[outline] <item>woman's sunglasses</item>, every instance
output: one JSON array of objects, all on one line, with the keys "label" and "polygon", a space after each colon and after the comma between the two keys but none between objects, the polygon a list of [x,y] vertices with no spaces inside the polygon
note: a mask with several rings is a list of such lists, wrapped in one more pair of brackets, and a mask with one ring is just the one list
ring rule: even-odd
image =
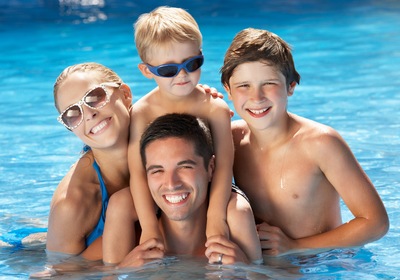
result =
[{"label": "woman's sunglasses", "polygon": [[183,68],[186,72],[190,73],[195,71],[199,69],[202,65],[204,61],[204,57],[203,55],[199,55],[191,58],[187,60],[180,64],[165,64],[157,66],[152,66],[148,64],[146,64],[151,73],[152,73],[157,76],[162,77],[170,78],[175,77]]},{"label": "woman's sunglasses", "polygon": [[82,106],[83,104],[92,109],[100,109],[106,105],[110,100],[110,95],[107,90],[106,86],[110,87],[119,88],[120,84],[110,82],[112,83],[104,83],[97,86],[87,91],[80,101],[67,107],[58,117],[57,120],[67,128],[67,129],[72,130],[78,127],[82,123],[83,119],[83,111]]}]

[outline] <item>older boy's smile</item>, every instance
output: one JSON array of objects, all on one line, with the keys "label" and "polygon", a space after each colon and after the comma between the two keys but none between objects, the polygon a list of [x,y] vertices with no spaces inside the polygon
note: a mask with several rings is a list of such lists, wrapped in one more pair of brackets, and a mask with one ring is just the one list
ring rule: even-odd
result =
[{"label": "older boy's smile", "polygon": [[268,114],[271,108],[272,107],[267,107],[269,108],[259,109],[247,109],[247,110],[250,114],[251,115],[254,117],[258,118],[263,117]]}]

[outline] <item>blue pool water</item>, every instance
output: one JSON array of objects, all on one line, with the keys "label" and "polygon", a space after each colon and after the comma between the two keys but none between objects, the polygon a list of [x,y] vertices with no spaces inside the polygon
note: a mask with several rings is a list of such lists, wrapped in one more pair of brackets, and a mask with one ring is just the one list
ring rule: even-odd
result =
[{"label": "blue pool water", "polygon": [[[136,279],[253,279],[282,278],[318,279],[325,277],[332,279],[400,279],[400,104],[400,2],[395,0],[331,1],[306,0],[302,1],[285,0],[279,1],[256,0],[252,1],[197,0],[143,1],[92,0],[0,0],[0,79],[1,83],[0,112],[0,279],[27,279],[31,273],[42,270],[46,262],[43,242],[29,243],[24,237],[30,234],[37,234],[46,230],[50,199],[59,181],[79,155],[82,143],[55,120],[57,113],[53,105],[52,87],[55,79],[66,66],[85,61],[96,61],[111,67],[132,87],[136,100],[153,87],[153,82],[142,77],[137,68],[139,61],[133,42],[132,24],[141,13],[146,12],[161,4],[186,8],[198,21],[204,37],[204,52],[206,59],[200,82],[215,86],[222,92],[219,73],[224,53],[235,34],[243,28],[252,27],[268,29],[278,34],[293,46],[296,65],[302,77],[301,83],[289,101],[290,111],[331,126],[338,130],[348,142],[359,161],[374,183],[386,206],[391,223],[389,232],[381,239],[358,249],[338,250],[307,256],[296,256],[267,260],[268,266],[218,267],[206,265],[203,261],[190,259],[166,260],[164,265],[153,265],[141,271],[111,272],[83,269],[69,275],[75,279],[99,279],[110,274],[116,274],[115,279],[131,278]],[[348,210],[343,206],[344,221],[352,217]]]}]

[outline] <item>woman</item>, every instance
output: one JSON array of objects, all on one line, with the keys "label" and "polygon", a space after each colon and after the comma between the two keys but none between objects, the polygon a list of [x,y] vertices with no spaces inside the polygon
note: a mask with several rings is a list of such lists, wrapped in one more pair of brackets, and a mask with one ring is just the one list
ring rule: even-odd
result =
[{"label": "woman", "polygon": [[[58,120],[85,143],[84,153],[71,168],[59,184],[51,201],[46,248],[48,252],[57,252],[81,256],[90,260],[97,260],[102,259],[102,236],[105,219],[105,214],[109,198],[116,192],[129,186],[129,173],[127,161],[127,150],[130,118],[129,111],[132,100],[131,90],[114,71],[102,65],[95,63],[83,63],[67,67],[58,77],[54,86],[54,95],[55,105],[60,114]],[[132,234],[131,232],[121,231],[120,234]],[[131,218],[135,219],[136,213]]]}]

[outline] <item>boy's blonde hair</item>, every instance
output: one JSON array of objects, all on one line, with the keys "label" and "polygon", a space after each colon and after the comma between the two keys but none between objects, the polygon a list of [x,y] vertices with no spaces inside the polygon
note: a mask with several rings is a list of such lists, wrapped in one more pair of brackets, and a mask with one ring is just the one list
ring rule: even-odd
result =
[{"label": "boy's blonde hair", "polygon": [[202,40],[202,36],[198,25],[193,17],[186,11],[180,8],[161,6],[148,13],[142,14],[138,19],[134,25],[135,33],[135,42],[138,53],[142,61],[146,63],[149,61],[151,53],[154,49],[165,45],[172,42],[178,42],[180,43],[190,41],[195,42],[201,51]]},{"label": "boy's blonde hair", "polygon": [[287,87],[293,82],[300,83],[300,74],[296,71],[290,47],[284,40],[277,35],[266,30],[250,28],[248,28],[239,32],[234,38],[224,57],[224,63],[221,69],[221,80],[222,84],[229,87],[229,80],[232,75],[235,68],[243,63],[261,61],[276,68],[278,70],[285,76]]},{"label": "boy's blonde hair", "polygon": [[64,81],[73,73],[78,72],[97,72],[99,75],[99,83],[113,82],[122,84],[123,82],[121,78],[111,69],[101,64],[93,62],[85,62],[87,63],[82,63],[70,66],[64,69],[62,73],[57,77],[53,90],[55,106],[58,111],[60,112],[57,102],[57,96],[59,88]]}]

